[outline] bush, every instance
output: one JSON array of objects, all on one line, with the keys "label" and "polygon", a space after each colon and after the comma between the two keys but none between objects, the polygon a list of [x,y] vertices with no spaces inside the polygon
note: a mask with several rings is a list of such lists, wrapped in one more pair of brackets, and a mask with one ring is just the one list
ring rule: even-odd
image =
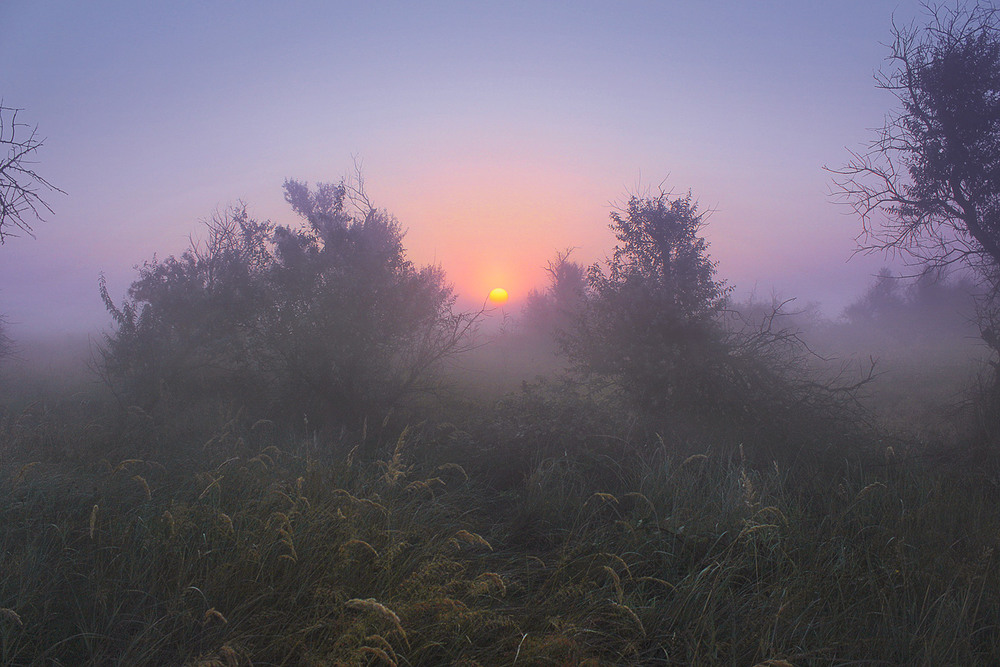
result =
[{"label": "bush", "polygon": [[113,302],[102,279],[100,293],[117,326],[104,345],[102,373],[124,401],[149,409],[179,403],[189,408],[229,401],[279,417],[308,418],[309,423],[360,426],[366,417],[378,417],[418,394],[434,389],[434,371],[441,360],[464,349],[477,317],[453,311],[454,297],[440,267],[416,267],[404,255],[401,225],[391,215],[368,204],[350,206],[345,185],[322,184],[314,191],[296,181],[285,183],[286,199],[307,224],[298,229],[254,221],[242,205],[208,221],[208,240],[195,243],[179,257],[145,263],[121,307]]}]

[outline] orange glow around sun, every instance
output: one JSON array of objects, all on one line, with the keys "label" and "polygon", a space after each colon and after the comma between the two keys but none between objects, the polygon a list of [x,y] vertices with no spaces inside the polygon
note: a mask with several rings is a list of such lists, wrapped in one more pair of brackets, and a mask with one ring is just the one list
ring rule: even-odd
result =
[{"label": "orange glow around sun", "polygon": [[493,289],[492,289],[488,297],[490,302],[497,305],[503,305],[508,299],[508,292],[502,288],[498,287]]}]

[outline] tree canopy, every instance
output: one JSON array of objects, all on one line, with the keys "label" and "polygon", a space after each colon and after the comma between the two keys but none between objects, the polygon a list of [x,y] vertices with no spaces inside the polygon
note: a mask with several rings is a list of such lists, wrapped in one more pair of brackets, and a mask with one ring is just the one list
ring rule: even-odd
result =
[{"label": "tree canopy", "polygon": [[286,181],[286,200],[305,222],[300,228],[255,221],[241,205],[207,221],[207,239],[193,244],[180,256],[145,263],[122,305],[115,305],[102,281],[101,294],[118,328],[107,337],[104,352],[105,377],[129,400],[150,407],[164,401],[199,402],[223,397],[279,415],[305,415],[314,423],[359,424],[366,417],[380,415],[418,393],[434,389],[433,373],[440,360],[465,348],[476,315],[455,312],[452,290],[439,266],[416,267],[405,256],[400,223],[388,213],[370,206],[356,206],[345,184],[321,184],[311,191],[305,183]]},{"label": "tree canopy", "polygon": [[899,105],[888,113],[882,129],[864,152],[853,153],[850,162],[836,173],[839,194],[860,214],[863,222],[862,249],[902,251],[922,263],[945,265],[957,262],[972,266],[995,281],[1000,261],[1000,14],[990,3],[943,8],[929,4],[927,25],[893,26],[893,40],[886,65],[876,76],[877,86],[894,94]]}]

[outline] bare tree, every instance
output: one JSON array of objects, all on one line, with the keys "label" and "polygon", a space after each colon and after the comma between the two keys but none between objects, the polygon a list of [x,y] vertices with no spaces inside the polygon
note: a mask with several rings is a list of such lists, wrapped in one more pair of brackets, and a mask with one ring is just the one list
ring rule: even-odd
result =
[{"label": "bare tree", "polygon": [[38,136],[37,127],[20,121],[17,115],[23,110],[6,106],[0,100],[0,244],[5,243],[8,238],[18,236],[20,232],[33,236],[33,222],[41,220],[44,212],[52,213],[52,209],[42,196],[45,191],[63,192],[37,173],[34,168],[34,156],[45,140]]},{"label": "bare tree", "polygon": [[921,263],[940,266],[958,263],[973,267],[985,278],[995,278],[1000,262],[1000,14],[994,5],[977,3],[944,8],[926,3],[927,25],[893,26],[891,50],[886,66],[876,74],[876,86],[893,94],[900,104],[887,115],[884,126],[865,151],[853,152],[849,164],[835,172],[837,193],[862,217],[863,230],[859,238],[860,251],[896,251]]}]

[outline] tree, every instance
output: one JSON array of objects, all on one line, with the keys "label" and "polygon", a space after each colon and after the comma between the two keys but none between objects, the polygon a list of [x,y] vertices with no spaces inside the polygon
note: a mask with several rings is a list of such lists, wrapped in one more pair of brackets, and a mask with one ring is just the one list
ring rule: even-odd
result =
[{"label": "tree", "polygon": [[722,329],[718,317],[729,289],[715,278],[715,264],[709,259],[706,242],[699,234],[706,220],[691,196],[673,197],[666,191],[654,197],[631,196],[622,209],[611,214],[611,226],[618,242],[605,272],[598,263],[591,267],[588,279],[591,295],[577,331],[567,338],[565,347],[571,359],[589,374],[607,378],[644,412],[690,410],[712,392],[713,365],[724,357]]},{"label": "tree", "polygon": [[278,227],[274,236],[276,261],[272,271],[265,314],[270,339],[267,346],[281,361],[289,383],[289,395],[308,405],[320,401],[322,410],[342,420],[360,421],[369,412],[379,413],[399,404],[405,397],[434,390],[433,372],[442,360],[471,346],[470,336],[478,315],[453,311],[455,298],[440,266],[417,267],[405,257],[401,224],[387,212],[374,207],[365,194],[360,176],[354,184],[320,185],[312,193],[304,183],[286,181],[286,200],[308,225],[301,229]]},{"label": "tree", "polygon": [[864,227],[860,242],[862,250],[901,251],[920,262],[941,266],[960,262],[972,266],[996,286],[1000,261],[1000,14],[991,4],[974,4],[947,9],[926,4],[929,20],[926,26],[892,26],[893,41],[887,65],[876,75],[876,86],[894,94],[900,106],[888,113],[884,126],[865,152],[852,153],[850,163],[835,172],[839,195],[859,213]]},{"label": "tree", "polygon": [[905,305],[905,301],[899,278],[893,275],[889,267],[883,267],[877,274],[873,283],[860,298],[847,306],[842,315],[853,325],[864,325],[883,324],[899,328],[902,323],[901,314]]},{"label": "tree", "polygon": [[312,192],[305,183],[286,181],[285,198],[306,223],[300,228],[253,221],[242,206],[209,220],[207,241],[193,244],[181,257],[145,263],[121,307],[112,302],[102,281],[101,294],[117,328],[106,338],[104,374],[123,396],[148,408],[179,402],[190,405],[229,401],[276,416],[308,417],[311,424],[360,425],[365,417],[378,417],[414,395],[434,388],[434,371],[443,359],[464,349],[477,317],[453,311],[454,297],[439,267],[416,268],[404,255],[401,226],[393,216],[368,204],[361,188],[322,183]]},{"label": "tree", "polygon": [[560,342],[576,369],[600,391],[611,390],[646,426],[681,439],[693,433],[713,433],[721,442],[747,443],[749,455],[764,462],[778,456],[795,455],[843,424],[854,412],[846,409],[858,387],[871,379],[871,372],[857,379],[840,372],[825,379],[816,375],[809,363],[813,355],[794,329],[785,326],[787,302],[776,302],[758,318],[743,317],[728,306],[730,287],[716,277],[716,265],[709,257],[708,244],[701,235],[706,220],[690,194],[678,197],[662,191],[654,197],[631,196],[625,205],[611,216],[611,227],[618,241],[606,269],[597,263],[589,269],[587,297],[577,324]]},{"label": "tree", "polygon": [[586,268],[570,258],[573,248],[557,253],[556,258],[548,263],[546,269],[549,279],[549,286],[544,290],[532,289],[527,295],[523,310],[526,323],[529,331],[553,342],[572,328],[575,324],[586,301],[588,288]]},{"label": "tree", "polygon": [[43,140],[37,135],[37,126],[33,127],[17,119],[21,109],[5,106],[0,100],[0,245],[4,244],[8,237],[16,237],[19,231],[32,236],[33,222],[41,219],[43,211],[53,212],[41,194],[47,191],[63,192],[34,171],[33,157],[43,145]]}]

